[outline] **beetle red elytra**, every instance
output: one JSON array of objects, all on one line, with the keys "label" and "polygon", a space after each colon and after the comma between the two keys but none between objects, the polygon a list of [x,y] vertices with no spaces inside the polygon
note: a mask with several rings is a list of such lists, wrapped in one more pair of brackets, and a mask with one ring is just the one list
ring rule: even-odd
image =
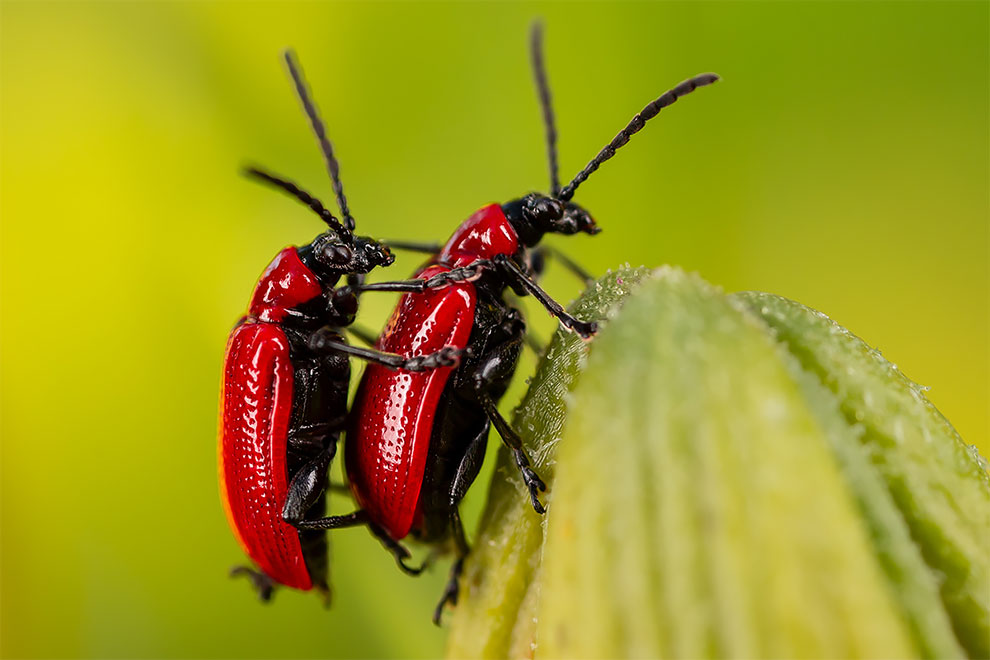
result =
[{"label": "beetle red elytra", "polygon": [[[535,23],[530,40],[532,62],[545,125],[550,173],[550,195],[532,193],[504,204],[490,204],[473,213],[442,246],[404,245],[432,255],[411,282],[354,285],[355,291],[406,291],[375,347],[412,358],[450,345],[466,351],[458,367],[420,373],[386,370],[373,363],[367,367],[354,400],[345,445],[345,464],[350,486],[360,508],[354,514],[307,521],[305,525],[324,529],[366,524],[379,534],[383,532],[396,544],[408,536],[427,543],[440,543],[452,537],[457,553],[448,584],[433,616],[438,624],[445,604],[456,604],[459,578],[469,548],[457,506],[481,467],[490,428],[493,424],[514,458],[536,512],[545,512],[538,496],[546,487],[534,470],[518,436],[496,408],[517,365],[525,333],[523,315],[503,298],[507,288],[533,296],[566,328],[586,338],[596,333],[596,325],[574,318],[535,283],[532,271],[537,246],[544,234],[598,233],[598,228],[588,211],[571,201],[576,189],[651,119],[682,96],[720,79],[714,74],[702,74],[686,80],[647,104],[566,186],[559,186],[554,119],[542,55],[542,29]],[[429,283],[440,276],[452,285],[432,291]]]},{"label": "beetle red elytra", "polygon": [[[351,356],[391,369],[402,368],[406,373],[433,370],[448,371],[457,364],[463,350],[450,346],[439,346],[435,352],[410,357],[348,345],[342,334],[353,322],[359,302],[354,286],[334,288],[343,275],[356,287],[371,269],[392,264],[394,258],[386,245],[354,234],[355,224],[344,195],[334,151],[291,51],[284,54],[290,77],[322,150],[343,221],[338,220],[319,200],[286,179],[252,167],[245,173],[296,198],[316,213],[329,227],[306,246],[286,248],[279,252],[256,284],[248,313],[232,331],[227,344],[223,369],[218,448],[220,491],[228,521],[244,551],[258,568],[236,567],[231,574],[249,576],[263,601],[269,599],[276,584],[303,590],[316,589],[328,597],[326,531],[305,527],[305,520],[324,515],[328,469],[346,421]],[[408,552],[372,522],[370,526],[404,569]],[[459,276],[456,271],[430,281],[429,287],[440,287]]]}]

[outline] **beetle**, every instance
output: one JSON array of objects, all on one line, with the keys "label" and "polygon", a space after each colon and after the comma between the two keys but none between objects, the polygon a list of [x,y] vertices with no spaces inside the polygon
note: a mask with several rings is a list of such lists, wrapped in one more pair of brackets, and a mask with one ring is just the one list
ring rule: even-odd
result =
[{"label": "beetle", "polygon": [[[280,189],[305,204],[327,224],[328,229],[304,247],[287,247],[276,255],[256,284],[249,309],[230,334],[224,358],[218,440],[220,493],[228,521],[239,543],[259,569],[242,566],[233,569],[232,574],[249,576],[262,600],[268,601],[276,584],[303,590],[317,589],[328,600],[326,532],[301,525],[305,519],[324,515],[328,469],[346,420],[351,357],[405,372],[448,370],[457,364],[463,350],[447,345],[430,354],[409,357],[349,345],[342,334],[354,320],[358,305],[356,290],[346,286],[334,288],[342,276],[357,285],[372,268],[391,265],[395,259],[386,244],[354,234],[355,227],[339,177],[339,167],[322,123],[291,50],[284,53],[284,59],[297,94],[322,150],[343,220],[339,221],[319,200],[288,180],[252,166],[245,174]],[[417,571],[404,563],[410,553],[372,523],[371,527],[405,570]],[[431,286],[444,286],[447,276],[431,282]]]},{"label": "beetle", "polygon": [[[452,537],[457,553],[446,588],[433,616],[438,625],[445,604],[456,604],[459,579],[469,548],[457,507],[480,470],[491,425],[510,450],[537,514],[546,512],[538,496],[547,487],[533,469],[520,438],[496,408],[514,373],[526,332],[523,316],[503,298],[509,288],[519,295],[532,294],[563,327],[587,339],[597,331],[597,324],[574,318],[533,280],[534,249],[545,234],[596,234],[599,230],[591,214],[571,200],[577,188],[651,119],[682,96],[720,79],[714,74],[702,74],[686,80],[647,104],[567,185],[560,187],[557,169],[556,130],[542,53],[542,27],[535,23],[530,40],[532,64],[545,125],[550,173],[550,195],[531,193],[507,203],[486,205],[463,222],[442,247],[405,245],[432,254],[412,282],[355,285],[355,290],[405,291],[375,348],[408,356],[425,355],[447,344],[468,351],[457,368],[418,373],[393,372],[372,364],[365,370],[353,403],[345,447],[345,466],[351,488],[360,507],[355,513],[306,523],[322,529],[364,524],[398,542],[410,535],[423,542],[438,544]],[[428,281],[446,274],[454,283],[440,290],[429,290]]]}]

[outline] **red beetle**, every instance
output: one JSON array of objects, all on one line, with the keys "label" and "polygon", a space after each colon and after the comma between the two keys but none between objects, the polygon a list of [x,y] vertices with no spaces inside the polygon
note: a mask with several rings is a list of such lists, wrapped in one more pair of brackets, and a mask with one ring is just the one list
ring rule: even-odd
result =
[{"label": "red beetle", "polygon": [[[327,472],[345,422],[351,355],[390,369],[448,371],[457,364],[461,350],[443,345],[430,354],[407,357],[348,345],[341,333],[353,322],[357,307],[356,293],[348,287],[334,288],[341,276],[348,276],[356,284],[373,267],[390,265],[394,259],[386,245],[353,234],[354,226],[339,179],[337,163],[321,122],[290,51],[284,59],[324,154],[345,223],[339,222],[321,202],[287,180],[253,168],[247,173],[294,196],[315,211],[329,227],[305,247],[287,247],[277,254],[256,285],[248,313],[230,334],[224,362],[218,445],[220,490],[229,523],[243,550],[259,568],[237,567],[233,573],[249,575],[263,600],[268,600],[276,583],[302,590],[317,589],[328,596],[326,533],[317,521],[324,515]],[[408,552],[372,523],[372,527],[404,568]],[[442,286],[447,280],[437,277],[429,286]]]},{"label": "red beetle", "polygon": [[[352,406],[352,421],[345,447],[345,463],[350,484],[361,509],[349,519],[339,518],[338,525],[366,523],[383,529],[395,543],[411,534],[421,541],[437,543],[453,535],[458,554],[447,587],[433,617],[438,623],[445,602],[456,603],[459,577],[468,547],[458,511],[459,502],[479,472],[491,424],[511,451],[537,513],[545,512],[537,496],[546,486],[532,469],[521,440],[496,409],[515,369],[526,331],[522,315],[502,297],[509,286],[518,294],[532,294],[566,328],[588,339],[597,327],[570,316],[531,278],[533,249],[546,233],[598,233],[598,228],[589,213],[570,200],[577,187],[650,119],[682,96],[719,79],[715,74],[703,74],[685,81],[650,103],[569,183],[561,189],[557,178],[555,130],[541,51],[541,30],[535,25],[531,42],[533,63],[547,131],[551,178],[551,195],[530,194],[503,205],[491,204],[477,211],[460,226],[442,248],[425,248],[435,254],[416,276],[417,282],[360,286],[356,289],[406,291],[377,344],[378,349],[408,356],[426,355],[446,345],[466,350],[459,367],[416,374],[392,372],[371,364],[366,370]],[[458,282],[444,289],[424,292],[432,279],[440,276]]]}]

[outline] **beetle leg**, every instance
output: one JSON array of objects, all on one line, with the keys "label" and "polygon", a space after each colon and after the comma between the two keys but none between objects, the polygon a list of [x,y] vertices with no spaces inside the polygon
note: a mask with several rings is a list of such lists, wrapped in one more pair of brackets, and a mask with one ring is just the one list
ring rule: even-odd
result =
[{"label": "beetle leg", "polygon": [[368,330],[358,326],[351,325],[345,328],[344,330],[368,346],[373,347],[377,342],[378,338],[369,331]]},{"label": "beetle leg", "polygon": [[439,273],[431,278],[364,284],[352,288],[355,293],[363,293],[368,291],[421,293],[426,291],[442,288],[454,283],[475,281],[483,274],[484,270],[493,266],[493,262],[486,259],[479,259],[470,264]]},{"label": "beetle leg", "polygon": [[470,264],[452,269],[448,271],[439,273],[425,280],[423,280],[427,289],[441,288],[452,283],[460,282],[473,281],[479,278],[483,273],[485,269],[490,269],[493,265],[493,261],[486,259],[478,259]]},{"label": "beetle leg", "polygon": [[450,523],[457,553],[457,558],[451,569],[449,578],[441,599],[434,612],[433,620],[436,625],[440,624],[442,612],[446,604],[456,605],[459,591],[459,579],[462,572],[464,559],[470,552],[459,514],[458,505],[477,474],[484,457],[491,423],[486,421],[479,433],[471,440],[457,469],[450,491]]},{"label": "beetle leg", "polygon": [[491,393],[492,388],[505,383],[515,367],[525,327],[520,318],[514,315],[503,322],[503,329],[505,340],[486,350],[483,360],[470,366],[471,372],[459,376],[465,379],[473,391],[474,396],[501,437],[504,443],[510,450],[530,495],[534,509],[541,514],[546,511],[539,500],[538,493],[546,490],[546,486],[531,467],[531,463],[522,445],[522,441],[499,412]]},{"label": "beetle leg", "polygon": [[543,266],[543,261],[548,257],[555,259],[561,263],[566,269],[577,277],[586,285],[590,285],[595,279],[591,274],[560,250],[554,247],[547,245],[541,245],[532,250],[533,259],[532,268],[536,275],[542,274]]},{"label": "beetle leg", "polygon": [[534,296],[548,311],[552,316],[556,317],[565,328],[574,332],[586,339],[594,335],[597,331],[597,324],[593,322],[584,322],[568,314],[559,303],[554,300],[529,277],[522,268],[506,255],[499,255],[494,258],[496,263],[512,282],[520,286]]},{"label": "beetle leg", "polygon": [[451,511],[451,519],[452,531],[458,556],[453,565],[441,599],[435,609],[433,616],[433,623],[439,627],[444,607],[449,603],[452,607],[457,605],[459,590],[459,582],[463,569],[464,562],[469,550],[458,509],[455,505]]},{"label": "beetle leg", "polygon": [[456,471],[449,493],[449,507],[456,512],[457,506],[476,477],[484,460],[488,437],[491,426],[490,421],[486,420],[479,432],[468,444]]},{"label": "beetle leg", "polygon": [[309,424],[304,424],[289,428],[287,442],[291,450],[299,452],[309,451],[311,456],[325,447],[327,436],[341,429],[341,422],[318,422]]},{"label": "beetle leg", "polygon": [[248,578],[257,593],[260,600],[265,603],[270,602],[274,591],[276,587],[276,583],[266,574],[250,567],[241,565],[232,568],[229,574],[231,578],[243,575]]},{"label": "beetle leg", "polygon": [[409,292],[418,293],[426,290],[424,280],[414,279],[408,280],[381,282],[357,285],[351,289],[354,293],[377,292]]},{"label": "beetle leg", "polygon": [[442,245],[438,243],[425,243],[402,241],[385,240],[379,241],[391,249],[396,249],[422,253],[431,254],[438,254],[442,248]]},{"label": "beetle leg", "polygon": [[330,442],[319,454],[316,458],[305,464],[293,477],[288,487],[285,503],[282,512],[283,521],[299,528],[308,527],[303,519],[308,511],[325,491],[327,483],[327,475],[330,464],[336,452],[336,442]]},{"label": "beetle leg", "polygon": [[409,550],[404,546],[390,537],[386,531],[377,525],[369,521],[367,524],[370,532],[376,537],[393,556],[397,564],[402,571],[409,575],[416,576],[420,575],[427,566],[428,561],[424,561],[422,565],[418,567],[410,566],[404,562],[412,557]]},{"label": "beetle leg", "polygon": [[364,510],[359,510],[350,514],[333,516],[329,516],[314,520],[300,520],[294,521],[286,520],[287,523],[291,524],[298,529],[318,529],[322,530],[343,528],[363,525],[368,523],[368,516]]},{"label": "beetle leg", "polygon": [[539,500],[538,493],[546,490],[546,485],[531,467],[531,463],[522,445],[521,439],[509,425],[499,412],[495,403],[489,394],[483,390],[478,390],[477,395],[480,403],[504,442],[511,452],[525,484],[529,491],[534,510],[542,515],[546,510]]},{"label": "beetle leg", "polygon": [[425,371],[443,367],[454,367],[459,364],[461,356],[465,354],[465,350],[460,349],[450,346],[445,347],[434,353],[408,358],[397,354],[353,346],[330,338],[324,333],[318,331],[312,335],[308,346],[313,350],[319,352],[337,352],[352,356],[393,369],[401,369],[414,372]]},{"label": "beetle leg", "polygon": [[291,520],[285,517],[285,513],[288,509],[288,501],[283,513],[285,521],[299,529],[316,529],[325,530],[366,525],[374,536],[392,553],[399,567],[409,575],[419,575],[426,567],[426,563],[419,567],[412,567],[404,562],[411,557],[408,549],[390,537],[383,529],[371,522],[365,510],[359,510],[350,514],[337,516],[330,516],[315,520]]},{"label": "beetle leg", "polygon": [[349,273],[346,278],[347,284],[349,287],[354,288],[364,284],[366,274],[362,273]]},{"label": "beetle leg", "polygon": [[[522,336],[524,344],[529,349],[538,357],[542,357],[548,343],[538,338],[532,331],[527,329]],[[522,298],[516,295],[511,289],[506,289],[505,294],[509,299],[513,307],[519,307],[523,305]]]}]

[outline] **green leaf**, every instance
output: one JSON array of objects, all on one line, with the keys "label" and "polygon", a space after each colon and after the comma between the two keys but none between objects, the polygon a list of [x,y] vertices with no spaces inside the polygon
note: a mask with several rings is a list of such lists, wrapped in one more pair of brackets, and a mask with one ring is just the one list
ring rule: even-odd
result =
[{"label": "green leaf", "polygon": [[[966,445],[947,421],[924,396],[924,388],[910,380],[875,350],[821,313],[789,300],[768,294],[747,292],[736,296],[767,323],[804,368],[836,396],[846,422],[861,431],[860,441],[908,527],[910,536],[940,582],[941,599],[960,642],[972,657],[990,658],[990,563],[987,559],[990,530],[990,484],[985,463],[973,447]],[[893,544],[888,552],[883,530],[874,529],[885,560],[894,561],[891,555],[900,544]],[[901,594],[906,607],[922,609],[923,592]]]},{"label": "green leaf", "polygon": [[962,657],[964,649],[976,657],[990,634],[986,611],[988,561],[978,541],[987,533],[990,508],[985,467],[913,385],[854,337],[812,310],[763,293],[726,296],[698,278],[672,269],[636,270],[606,276],[572,308],[580,318],[610,318],[591,345],[559,331],[514,419],[538,469],[551,486],[545,520],[533,513],[512,461],[502,452],[473,554],[469,559],[448,645],[450,657],[746,657],[769,656],[848,657]]}]

